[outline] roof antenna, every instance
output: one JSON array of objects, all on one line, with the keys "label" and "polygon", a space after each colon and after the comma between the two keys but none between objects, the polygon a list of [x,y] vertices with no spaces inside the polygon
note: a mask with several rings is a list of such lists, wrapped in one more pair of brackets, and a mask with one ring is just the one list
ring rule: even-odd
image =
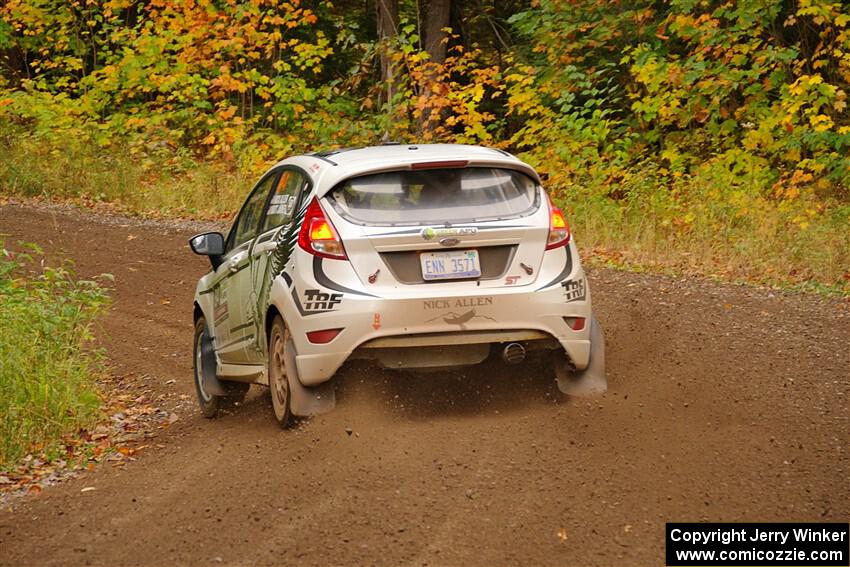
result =
[{"label": "roof antenna", "polygon": [[384,133],[381,138],[381,145],[389,146],[396,145],[400,145],[400,142],[391,140],[390,135],[388,131],[384,131]]}]

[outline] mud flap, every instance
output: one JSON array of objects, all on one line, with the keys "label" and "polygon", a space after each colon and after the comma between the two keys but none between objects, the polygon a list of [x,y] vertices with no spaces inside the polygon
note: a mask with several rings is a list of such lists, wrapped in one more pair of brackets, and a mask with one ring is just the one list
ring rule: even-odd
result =
[{"label": "mud flap", "polygon": [[213,344],[208,331],[205,328],[201,343],[201,376],[204,391],[215,396],[224,396],[227,394],[221,382],[217,377],[216,372],[216,368],[217,364]]},{"label": "mud flap", "polygon": [[605,370],[605,348],[603,332],[594,316],[591,320],[591,350],[589,364],[584,370],[576,372],[570,372],[565,361],[558,361],[555,366],[557,384],[560,391],[565,394],[573,396],[587,396],[602,393],[607,390],[607,380]]},{"label": "mud flap", "polygon": [[303,385],[298,377],[294,346],[290,338],[286,351],[285,366],[287,379],[290,391],[290,412],[296,416],[310,416],[322,414],[331,411],[335,406],[335,393],[333,384],[329,381],[314,387],[307,387]]}]

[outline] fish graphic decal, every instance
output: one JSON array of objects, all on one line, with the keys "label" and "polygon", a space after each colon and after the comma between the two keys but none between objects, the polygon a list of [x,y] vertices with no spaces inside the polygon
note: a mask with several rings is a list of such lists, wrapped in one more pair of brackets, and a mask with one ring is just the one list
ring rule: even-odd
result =
[{"label": "fish graphic decal", "polygon": [[459,314],[454,311],[440,315],[425,322],[429,323],[441,318],[446,324],[463,325],[475,318],[482,318],[495,321],[493,318],[482,315],[478,315],[475,309],[472,309],[464,313]]}]

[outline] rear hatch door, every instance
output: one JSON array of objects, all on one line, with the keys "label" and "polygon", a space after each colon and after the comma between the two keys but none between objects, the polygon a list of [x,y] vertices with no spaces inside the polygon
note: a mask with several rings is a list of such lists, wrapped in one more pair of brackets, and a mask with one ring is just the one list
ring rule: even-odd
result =
[{"label": "rear hatch door", "polygon": [[529,177],[518,171],[486,167],[466,167],[457,169],[432,169],[420,171],[394,171],[368,175],[346,180],[325,197],[326,209],[332,216],[357,275],[370,292],[386,296],[443,294],[462,289],[529,285],[534,282],[542,260],[548,234],[548,208],[541,188]]}]

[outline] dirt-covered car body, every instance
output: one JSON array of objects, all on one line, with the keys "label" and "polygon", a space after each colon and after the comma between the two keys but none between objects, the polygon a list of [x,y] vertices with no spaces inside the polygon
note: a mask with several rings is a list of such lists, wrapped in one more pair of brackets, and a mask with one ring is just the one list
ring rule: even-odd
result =
[{"label": "dirt-covered car body", "polygon": [[[200,386],[219,393],[221,380],[269,384],[269,339],[273,320],[279,317],[286,329],[286,347],[282,352],[293,414],[315,414],[333,404],[332,390],[325,385],[342,364],[352,358],[371,358],[390,368],[433,368],[479,363],[496,347],[510,363],[520,361],[531,350],[552,350],[563,390],[602,389],[604,385],[602,339],[592,314],[590,291],[571,235],[561,212],[549,200],[534,169],[506,152],[482,147],[450,145],[389,145],[292,157],[279,162],[263,176],[245,202],[221,250],[200,235],[190,241],[195,252],[211,256],[214,269],[198,281],[194,312],[206,322],[206,343],[198,342],[197,363],[206,362]],[[593,380],[586,380],[593,342],[597,350]]]}]

